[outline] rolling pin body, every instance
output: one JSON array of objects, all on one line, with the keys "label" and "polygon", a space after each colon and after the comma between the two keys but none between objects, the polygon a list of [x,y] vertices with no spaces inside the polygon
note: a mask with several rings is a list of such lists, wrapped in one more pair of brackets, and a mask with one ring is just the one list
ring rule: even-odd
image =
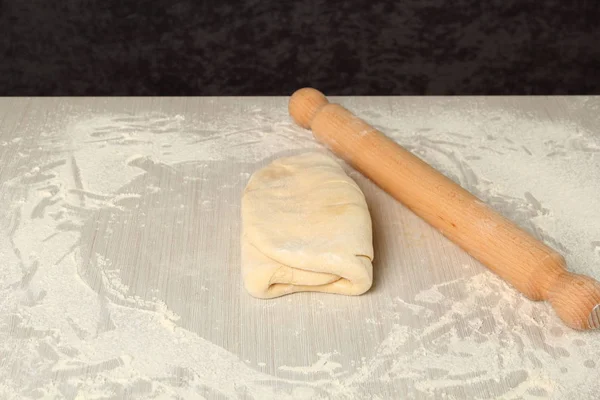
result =
[{"label": "rolling pin body", "polygon": [[328,103],[324,95],[313,89],[298,90],[290,100],[290,114],[299,125],[312,129],[315,138],[321,142],[443,234],[532,300],[549,300],[560,318],[569,326],[576,329],[599,328],[600,284],[591,278],[567,272],[564,259],[560,254],[522,230],[515,224],[495,212],[476,197],[340,105]]}]

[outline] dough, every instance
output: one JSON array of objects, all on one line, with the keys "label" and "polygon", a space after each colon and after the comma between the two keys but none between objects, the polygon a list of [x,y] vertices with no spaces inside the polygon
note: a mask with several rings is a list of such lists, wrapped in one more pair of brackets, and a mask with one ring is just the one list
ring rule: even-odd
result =
[{"label": "dough", "polygon": [[332,158],[320,153],[308,153],[301,155],[279,159],[253,174],[245,190],[242,200],[242,271],[245,287],[251,295],[260,298],[272,298],[295,292],[306,291],[325,292],[359,296],[372,286],[372,265],[373,255],[371,219],[363,193],[357,185]]}]

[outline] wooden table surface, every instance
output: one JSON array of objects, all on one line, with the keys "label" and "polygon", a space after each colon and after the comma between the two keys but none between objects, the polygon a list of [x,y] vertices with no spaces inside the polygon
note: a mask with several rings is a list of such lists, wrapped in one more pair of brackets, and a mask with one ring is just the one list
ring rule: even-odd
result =
[{"label": "wooden table surface", "polygon": [[[251,173],[275,158],[304,151],[327,151],[288,119],[286,98],[3,98],[0,106],[0,398],[199,399],[471,399],[600,399],[600,332],[577,332],[564,327],[548,305],[529,301],[355,171],[345,167],[365,192],[373,220],[375,255],[373,288],[362,297],[301,293],[270,300],[253,299],[244,290],[240,275],[240,196]],[[570,269],[600,279],[600,97],[493,97],[487,98],[333,97],[566,256]]]}]

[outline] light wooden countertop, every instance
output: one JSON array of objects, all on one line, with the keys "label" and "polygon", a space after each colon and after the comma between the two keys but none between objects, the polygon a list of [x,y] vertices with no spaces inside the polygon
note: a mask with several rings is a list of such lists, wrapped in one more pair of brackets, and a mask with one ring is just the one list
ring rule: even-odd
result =
[{"label": "light wooden countertop", "polygon": [[[124,398],[291,399],[495,399],[596,399],[600,397],[600,332],[575,332],[563,326],[548,304],[532,303],[351,168],[347,169],[363,190],[372,213],[375,246],[374,287],[363,296],[351,297],[303,292],[271,300],[255,300],[243,290],[239,266],[240,196],[250,174],[276,157],[311,150],[324,151],[307,132],[293,125],[287,115],[287,97],[248,98],[2,98],[0,106],[0,398],[120,399]],[[600,97],[346,97],[336,99],[566,256],[570,269],[600,279]]]}]

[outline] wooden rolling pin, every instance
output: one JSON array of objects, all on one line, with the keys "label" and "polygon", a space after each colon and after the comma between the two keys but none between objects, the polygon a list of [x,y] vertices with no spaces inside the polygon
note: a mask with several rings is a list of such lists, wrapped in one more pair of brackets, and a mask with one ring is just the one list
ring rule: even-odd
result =
[{"label": "wooden rolling pin", "polygon": [[600,328],[600,283],[587,276],[571,273],[566,270],[564,257],[521,229],[515,224],[495,212],[480,200],[340,105],[330,103],[322,93],[314,89],[306,88],[294,92],[289,103],[290,115],[299,126],[312,130],[315,138],[345,160],[471,255],[520,291],[531,300],[548,300],[558,315],[569,327],[582,330]]}]

